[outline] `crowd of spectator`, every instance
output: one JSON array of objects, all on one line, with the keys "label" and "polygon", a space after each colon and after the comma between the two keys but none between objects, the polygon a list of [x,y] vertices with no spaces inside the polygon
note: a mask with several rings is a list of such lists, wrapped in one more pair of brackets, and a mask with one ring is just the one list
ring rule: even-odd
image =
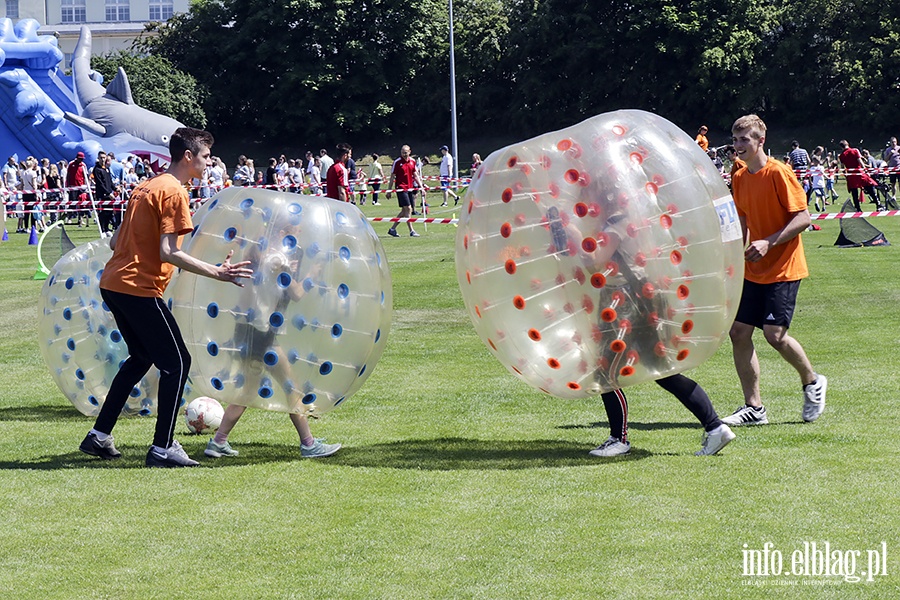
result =
[{"label": "crowd of spectator", "polygon": [[[856,212],[860,212],[863,198],[876,205],[877,210],[884,210],[884,198],[895,200],[900,172],[900,146],[896,137],[891,137],[881,151],[873,152],[866,148],[856,149],[846,140],[840,140],[838,149],[828,152],[823,145],[817,145],[810,154],[794,139],[789,152],[771,157],[791,165],[806,192],[808,204],[812,203],[816,210],[824,211],[826,206],[840,200],[835,188],[837,178],[844,177]],[[717,147],[710,147],[706,134],[708,130],[703,125],[694,140],[705,150],[727,182],[735,172],[734,149],[730,144]]]},{"label": "crowd of spectator", "polygon": [[[0,170],[0,194],[4,195],[3,209],[17,221],[16,233],[27,233],[33,228],[39,232],[57,219],[81,227],[88,226],[91,213],[95,211],[98,226],[105,235],[115,229],[131,190],[141,182],[155,175],[150,159],[130,155],[119,161],[113,153],[98,152],[93,168],[89,169],[83,153],[79,152],[70,161],[62,160],[53,164],[47,157],[39,160],[30,156],[21,160],[14,154]],[[194,179],[189,186],[193,209],[226,186],[256,186],[296,193],[327,196],[327,174],[335,162],[324,147],[317,153],[308,150],[303,158],[274,157],[259,165],[251,158],[241,154],[231,170],[220,157],[212,156],[202,178]],[[347,201],[357,204],[378,206],[383,184],[386,180],[384,158],[373,152],[363,157],[359,164],[350,157],[347,166]],[[452,160],[447,149],[442,149],[440,185],[429,186],[442,191],[445,203],[450,195],[458,203],[458,195],[449,188],[460,186],[451,182]],[[425,201],[426,190],[421,169],[430,162],[427,156],[413,156],[419,177],[415,192],[421,196],[418,205],[412,203],[411,214],[419,215]],[[473,171],[481,163],[477,153],[473,158]]]},{"label": "crowd of spectator", "polygon": [[97,216],[101,231],[110,232],[116,226],[119,212],[112,209],[128,198],[129,192],[139,182],[154,175],[149,159],[130,155],[119,161],[114,154],[101,151],[96,158],[93,168],[89,170],[83,152],[78,152],[71,161],[63,160],[54,163],[47,158],[37,159],[31,155],[20,161],[17,155],[10,156],[0,171],[0,192],[5,198],[3,210],[17,220],[16,233],[27,233],[33,228],[40,232],[50,223],[62,218],[68,224],[75,222],[79,227],[88,225],[92,193],[94,204],[98,207]]},{"label": "crowd of spectator", "polygon": [[[88,169],[83,153],[78,152],[71,161],[61,160],[55,163],[46,158],[10,156],[0,171],[0,192],[6,199],[2,204],[6,213],[16,220],[16,233],[27,233],[33,228],[39,231],[58,219],[79,227],[88,226],[93,210],[102,233],[110,233],[115,227],[132,189],[142,181],[155,175],[150,158],[128,155],[120,161],[113,153],[99,152],[92,169]],[[379,206],[381,194],[402,191],[404,200],[409,202],[408,216],[422,215],[428,207],[426,192],[434,190],[441,193],[443,207],[452,196],[455,204],[459,202],[458,188],[467,184],[465,179],[454,180],[454,159],[447,146],[441,146],[438,185],[428,185],[422,169],[430,163],[427,156],[408,155],[415,164],[415,176],[411,177],[408,190],[382,189],[387,179],[393,180],[395,164],[403,157],[386,161],[378,153],[365,154],[358,163],[351,153],[339,166],[340,181],[347,180],[343,195],[328,190],[328,173],[336,163],[327,149],[305,152],[304,157],[290,158],[283,154],[258,165],[253,159],[241,154],[231,170],[220,157],[213,156],[202,178],[192,180],[190,187],[193,209],[226,186],[256,186],[296,193],[337,197],[355,204]],[[834,181],[844,176],[856,210],[860,210],[861,196],[881,207],[876,187],[883,189],[889,183],[891,198],[895,195],[900,173],[900,144],[893,136],[880,152],[854,148],[843,139],[839,150],[827,151],[820,144],[810,154],[795,140],[789,152],[774,157],[792,166],[817,211],[839,200]],[[730,145],[710,146],[707,126],[701,126],[695,138],[728,182],[736,169],[733,149]],[[482,164],[478,153],[472,155],[471,174]]]}]

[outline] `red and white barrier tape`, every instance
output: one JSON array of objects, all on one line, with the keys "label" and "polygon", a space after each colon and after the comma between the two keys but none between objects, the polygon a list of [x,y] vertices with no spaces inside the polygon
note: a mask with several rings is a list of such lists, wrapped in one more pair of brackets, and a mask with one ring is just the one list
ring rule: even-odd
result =
[{"label": "red and white barrier tape", "polygon": [[872,211],[858,212],[836,213],[825,213],[811,214],[810,216],[811,220],[828,220],[848,218],[862,218],[877,217],[900,216],[900,211],[896,210],[891,210],[889,211]]},{"label": "red and white barrier tape", "polygon": [[367,219],[374,222],[382,222],[413,223],[417,222],[429,224],[433,223],[438,224],[455,224],[459,222],[459,219],[455,218],[421,218],[379,217],[371,217]]}]

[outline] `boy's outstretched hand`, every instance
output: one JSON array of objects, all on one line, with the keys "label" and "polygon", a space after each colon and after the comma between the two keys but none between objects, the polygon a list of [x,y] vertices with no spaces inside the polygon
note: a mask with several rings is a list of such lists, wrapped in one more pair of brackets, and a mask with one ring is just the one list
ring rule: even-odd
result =
[{"label": "boy's outstretched hand", "polygon": [[247,267],[251,261],[244,261],[237,263],[231,263],[230,261],[234,251],[229,251],[224,261],[219,267],[219,275],[218,279],[224,281],[228,281],[240,287],[244,287],[240,279],[248,278],[253,275],[253,270]]}]

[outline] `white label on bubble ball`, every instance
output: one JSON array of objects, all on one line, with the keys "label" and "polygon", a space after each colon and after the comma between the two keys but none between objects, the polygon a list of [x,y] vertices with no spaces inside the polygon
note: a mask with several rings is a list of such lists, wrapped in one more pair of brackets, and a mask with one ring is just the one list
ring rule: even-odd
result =
[{"label": "white label on bubble ball", "polygon": [[718,199],[714,201],[714,206],[718,217],[722,241],[726,243],[742,238],[740,222],[733,199],[730,195]]}]

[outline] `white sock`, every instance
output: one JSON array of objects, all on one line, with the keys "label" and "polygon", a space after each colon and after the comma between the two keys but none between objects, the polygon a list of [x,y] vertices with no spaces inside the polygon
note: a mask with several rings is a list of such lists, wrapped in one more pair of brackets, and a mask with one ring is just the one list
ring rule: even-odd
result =
[{"label": "white sock", "polygon": [[93,433],[98,440],[98,441],[103,442],[110,437],[110,434],[107,434],[99,431],[95,429],[91,429],[90,433]]}]

